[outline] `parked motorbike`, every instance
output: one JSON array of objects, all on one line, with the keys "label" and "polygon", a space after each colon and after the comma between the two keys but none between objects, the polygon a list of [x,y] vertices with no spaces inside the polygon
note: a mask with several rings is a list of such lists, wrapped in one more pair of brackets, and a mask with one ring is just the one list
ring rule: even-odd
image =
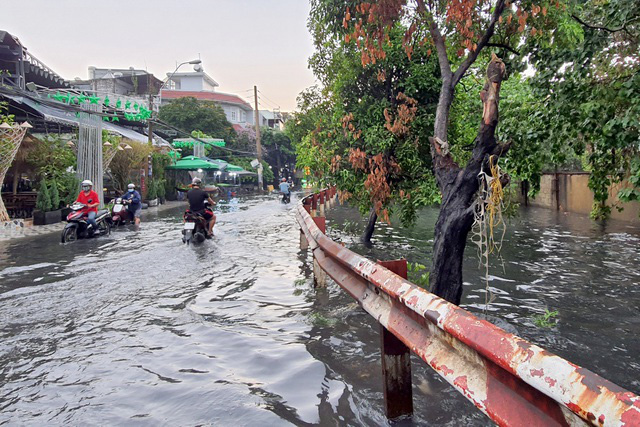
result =
[{"label": "parked motorbike", "polygon": [[116,198],[111,211],[111,221],[113,226],[117,226],[124,225],[130,223],[134,221],[134,215],[128,208],[132,200],[124,200],[120,197]]},{"label": "parked motorbike", "polygon": [[70,206],[71,210],[67,217],[67,224],[62,232],[61,239],[62,243],[72,242],[78,239],[110,234],[111,225],[111,220],[109,211],[105,209],[98,211],[96,216],[97,230],[94,230],[92,226],[87,223],[87,206],[77,202]]},{"label": "parked motorbike", "polygon": [[[184,222],[182,233],[183,235],[182,241],[188,245],[192,242],[195,243],[202,243],[209,236],[207,222],[206,218],[202,214],[193,212],[188,209],[183,216]],[[208,207],[208,203],[205,203],[205,207]]]}]

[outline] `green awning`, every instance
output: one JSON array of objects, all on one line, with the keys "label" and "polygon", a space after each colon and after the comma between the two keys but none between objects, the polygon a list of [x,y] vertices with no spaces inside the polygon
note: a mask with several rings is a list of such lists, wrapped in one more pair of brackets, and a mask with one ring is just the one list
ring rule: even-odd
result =
[{"label": "green awning", "polygon": [[200,169],[205,170],[220,170],[221,168],[219,164],[212,162],[206,161],[194,156],[188,156],[183,158],[176,162],[176,164],[168,166],[164,169],[179,170],[190,170],[192,171]]}]

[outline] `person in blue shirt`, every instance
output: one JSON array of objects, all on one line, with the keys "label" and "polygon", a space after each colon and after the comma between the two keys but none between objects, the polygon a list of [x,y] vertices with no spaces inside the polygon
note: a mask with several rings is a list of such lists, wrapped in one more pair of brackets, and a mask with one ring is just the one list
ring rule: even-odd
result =
[{"label": "person in blue shirt", "polygon": [[282,178],[282,180],[279,186],[280,193],[284,195],[282,201],[286,203],[290,200],[290,185],[287,181],[286,178]]},{"label": "person in blue shirt", "polygon": [[134,218],[135,225],[139,227],[141,214],[142,207],[141,200],[141,196],[139,192],[135,190],[135,186],[132,182],[128,186],[128,191],[122,197],[123,201],[126,200],[131,200],[127,208]]}]

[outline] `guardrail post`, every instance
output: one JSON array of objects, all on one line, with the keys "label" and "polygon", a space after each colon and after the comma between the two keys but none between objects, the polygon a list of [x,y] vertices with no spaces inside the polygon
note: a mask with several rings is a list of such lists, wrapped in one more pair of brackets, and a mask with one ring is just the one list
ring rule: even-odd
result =
[{"label": "guardrail post", "polygon": [[316,217],[317,215],[318,196],[317,194],[313,194],[311,198],[311,211],[310,213],[312,217]]},{"label": "guardrail post", "polygon": [[307,240],[305,235],[302,229],[300,229],[300,249],[303,250],[307,250],[309,246],[308,240]]},{"label": "guardrail post", "polygon": [[318,194],[318,200],[317,204],[318,208],[318,216],[323,217],[325,216],[325,204],[324,191]]},{"label": "guardrail post", "polygon": [[[313,263],[314,287],[326,287],[327,279],[327,274],[320,266],[316,259],[315,255],[314,253]],[[315,223],[322,233],[326,232],[326,217],[314,217],[313,219]],[[316,248],[315,250],[321,250]]]},{"label": "guardrail post", "polygon": [[[403,416],[410,416],[413,412],[410,349],[393,334],[380,324],[382,368],[385,408],[386,417],[391,419]],[[402,277],[407,279],[407,263],[405,259],[389,261],[378,261],[379,264]]]}]

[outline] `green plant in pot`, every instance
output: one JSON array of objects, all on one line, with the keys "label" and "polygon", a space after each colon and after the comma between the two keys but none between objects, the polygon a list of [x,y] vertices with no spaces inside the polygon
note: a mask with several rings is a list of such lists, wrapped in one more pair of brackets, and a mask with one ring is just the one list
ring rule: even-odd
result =
[{"label": "green plant in pot", "polygon": [[156,206],[157,204],[157,196],[158,198],[157,189],[157,185],[155,180],[151,180],[148,185],[147,192],[147,198],[149,206]]},{"label": "green plant in pot", "polygon": [[34,225],[45,225],[60,222],[61,218],[61,213],[59,209],[60,205],[60,198],[57,186],[54,180],[49,184],[46,180],[42,180],[36,201],[36,209],[34,212]]}]

